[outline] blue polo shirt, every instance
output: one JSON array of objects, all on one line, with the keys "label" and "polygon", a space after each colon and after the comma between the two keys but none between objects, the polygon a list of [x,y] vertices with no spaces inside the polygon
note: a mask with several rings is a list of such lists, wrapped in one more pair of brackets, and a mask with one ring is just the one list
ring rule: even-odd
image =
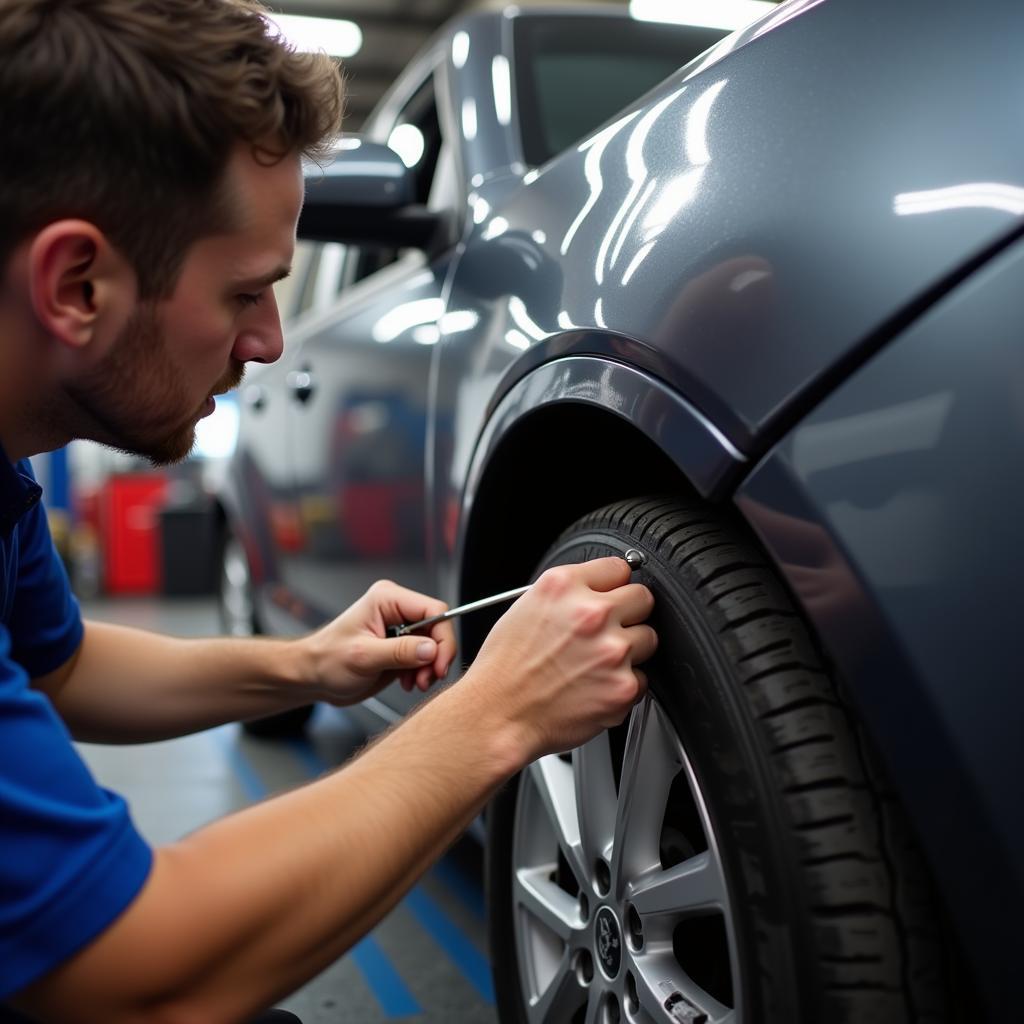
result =
[{"label": "blue polo shirt", "polygon": [[83,634],[81,617],[62,564],[54,548],[36,484],[27,459],[13,466],[0,448],[0,1003],[50,970],[102,933],[138,894],[151,866],[151,851],[133,827],[124,800],[98,786],[76,750],[66,727],[46,697],[31,688],[30,679],[53,671],[66,662],[79,647]]}]

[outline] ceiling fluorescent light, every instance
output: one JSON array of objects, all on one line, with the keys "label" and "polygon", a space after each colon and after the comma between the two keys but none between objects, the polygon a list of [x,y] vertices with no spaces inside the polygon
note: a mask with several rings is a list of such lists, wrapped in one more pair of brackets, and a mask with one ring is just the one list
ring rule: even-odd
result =
[{"label": "ceiling fluorescent light", "polygon": [[265,19],[273,25],[284,39],[298,50],[304,52],[324,51],[330,55],[345,58],[355,55],[362,46],[362,32],[354,22],[338,19],[280,14],[266,14]]},{"label": "ceiling fluorescent light", "polygon": [[692,26],[731,29],[744,28],[766,13],[776,8],[777,4],[768,0],[630,0],[630,15],[639,20],[668,22]]}]

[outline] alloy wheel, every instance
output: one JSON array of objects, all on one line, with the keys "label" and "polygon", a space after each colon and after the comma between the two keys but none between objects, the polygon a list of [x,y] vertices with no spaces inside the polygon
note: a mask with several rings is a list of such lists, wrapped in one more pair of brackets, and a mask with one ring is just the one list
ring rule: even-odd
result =
[{"label": "alloy wheel", "polygon": [[675,728],[655,698],[648,696],[633,709],[626,728],[603,733],[570,755],[550,755],[535,762],[524,775],[517,802],[513,848],[513,911],[523,999],[529,1024],[620,1024],[738,1024],[743,1019],[736,939],[725,872],[703,794]]}]

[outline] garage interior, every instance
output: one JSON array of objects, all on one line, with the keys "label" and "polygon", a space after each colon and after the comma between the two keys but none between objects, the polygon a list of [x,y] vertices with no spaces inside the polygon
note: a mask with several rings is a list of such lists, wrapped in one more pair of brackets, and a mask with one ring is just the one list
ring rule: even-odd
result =
[{"label": "garage interior", "polygon": [[[83,442],[32,461],[45,492],[53,537],[69,565],[84,617],[182,637],[209,637],[229,630],[218,595],[219,526],[210,496],[217,492],[231,456],[239,409],[230,398],[199,431],[197,452],[181,465],[155,472],[142,461]],[[481,821],[435,864],[377,928],[328,969],[278,1005],[310,1024],[404,1020],[431,1023],[497,1024],[499,1018],[488,945]],[[189,737],[135,746],[77,745],[99,783],[125,797],[142,836],[155,846],[171,842],[224,815],[290,790],[345,764],[371,739],[360,719],[341,710],[318,705],[305,728],[282,736],[260,735],[239,725],[227,725]],[[390,85],[441,26],[463,12],[504,7],[502,0],[275,0],[270,5],[274,14],[349,23],[357,30],[352,52],[340,57],[346,80],[346,130],[357,133]],[[557,5],[628,8],[632,0],[556,0]],[[507,557],[512,575],[520,571],[516,553]],[[518,6],[546,6],[543,0],[520,0]],[[600,1024],[619,1024],[607,1011]],[[651,455],[650,471],[660,468]]]}]

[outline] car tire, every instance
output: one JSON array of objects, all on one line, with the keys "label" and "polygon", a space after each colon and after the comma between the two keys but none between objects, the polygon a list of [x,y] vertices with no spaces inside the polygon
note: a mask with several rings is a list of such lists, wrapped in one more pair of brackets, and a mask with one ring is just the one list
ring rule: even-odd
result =
[{"label": "car tire", "polygon": [[486,855],[490,940],[502,1024],[614,1024],[618,1021],[699,1024],[900,1024],[947,1021],[945,950],[931,888],[900,808],[888,791],[850,707],[781,582],[740,520],[706,504],[669,497],[620,502],[578,520],[552,547],[538,569],[639,549],[647,559],[635,578],[651,587],[657,602],[650,620],[659,633],[659,651],[646,667],[650,690],[624,723],[571,753],[541,758],[508,784],[490,806]]},{"label": "car tire", "polygon": [[[240,637],[252,637],[261,633],[255,608],[255,602],[248,559],[241,541],[229,530],[222,538],[218,592],[218,606],[222,632],[227,636]],[[265,717],[242,722],[243,729],[251,735],[264,738],[290,737],[302,734],[314,710],[312,704]]]}]

